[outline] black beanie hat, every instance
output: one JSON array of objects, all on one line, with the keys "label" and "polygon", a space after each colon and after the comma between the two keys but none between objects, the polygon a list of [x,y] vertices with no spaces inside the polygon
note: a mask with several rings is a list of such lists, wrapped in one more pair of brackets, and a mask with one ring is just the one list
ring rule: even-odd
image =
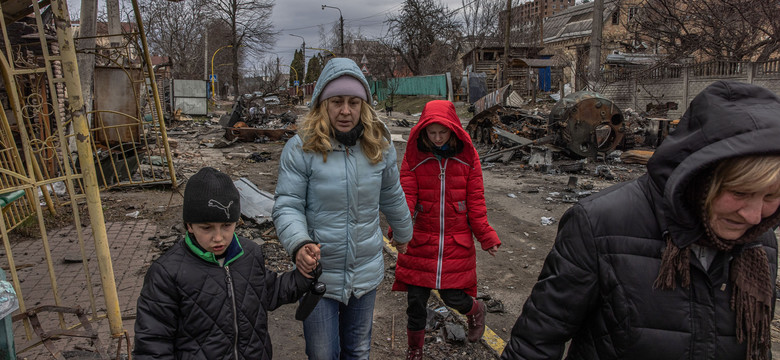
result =
[{"label": "black beanie hat", "polygon": [[188,223],[231,222],[238,222],[240,215],[240,198],[239,193],[229,176],[211,167],[204,167],[189,179],[185,188],[183,204],[183,222]]}]

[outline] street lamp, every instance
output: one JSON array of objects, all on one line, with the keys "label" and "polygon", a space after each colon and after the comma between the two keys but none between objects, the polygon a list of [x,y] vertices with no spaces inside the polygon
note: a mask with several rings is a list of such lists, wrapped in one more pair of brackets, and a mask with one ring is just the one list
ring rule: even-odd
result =
[{"label": "street lamp", "polygon": [[337,7],[325,5],[321,5],[323,11],[326,8],[332,8],[338,10],[340,15],[339,17],[340,23],[340,51],[343,57],[344,55],[344,46],[343,25],[343,19],[341,10]]},{"label": "street lamp", "polygon": [[301,36],[293,34],[288,34],[291,36],[298,37],[302,39],[303,65],[303,72],[305,77],[306,71],[306,65],[305,48],[306,50],[305,43],[305,39]]},{"label": "street lamp", "polygon": [[299,90],[298,86],[299,83],[298,74],[297,70],[293,67],[288,65],[280,64],[278,65],[289,67],[295,74],[295,80],[296,78],[295,84],[296,82],[295,89],[295,93],[296,99],[299,95]]},{"label": "street lamp", "polygon": [[215,88],[214,81],[215,83],[214,70],[214,64],[213,66],[214,59],[217,53],[221,50],[228,47],[232,47],[234,45],[226,45],[217,49],[213,54],[211,60],[211,74],[210,78],[211,86],[212,98],[215,98]]},{"label": "street lamp", "polygon": [[[280,64],[281,66],[285,66],[290,68],[295,74],[295,82],[298,83],[299,83],[299,78],[297,70],[293,67],[288,65]],[[297,95],[298,89],[298,85],[296,85],[296,97]]]}]

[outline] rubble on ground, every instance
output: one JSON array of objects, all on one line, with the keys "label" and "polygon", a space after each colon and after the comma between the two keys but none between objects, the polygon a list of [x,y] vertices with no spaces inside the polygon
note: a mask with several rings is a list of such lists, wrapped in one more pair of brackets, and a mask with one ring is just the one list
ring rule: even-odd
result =
[{"label": "rubble on ground", "polygon": [[[554,171],[575,173],[584,170],[583,164],[577,162],[562,164],[556,169],[553,165],[553,160],[567,159],[577,161],[585,159],[593,162],[645,164],[652,154],[652,149],[656,148],[678,121],[656,117],[630,109],[620,109],[610,100],[597,93],[586,91],[575,92],[555,101],[553,97],[533,101],[523,99],[508,85],[485,96],[472,106],[474,115],[466,127],[474,142],[480,149],[487,148],[479,154],[483,162],[507,162],[518,159],[538,171]],[[615,178],[608,167],[596,169],[597,175],[608,179]]]},{"label": "rubble on ground", "polygon": [[263,142],[285,140],[294,136],[297,130],[296,123],[297,115],[291,111],[289,106],[275,103],[269,103],[263,98],[248,94],[238,98],[229,113],[220,118],[219,123],[225,130],[225,137],[226,141],[257,142]]}]

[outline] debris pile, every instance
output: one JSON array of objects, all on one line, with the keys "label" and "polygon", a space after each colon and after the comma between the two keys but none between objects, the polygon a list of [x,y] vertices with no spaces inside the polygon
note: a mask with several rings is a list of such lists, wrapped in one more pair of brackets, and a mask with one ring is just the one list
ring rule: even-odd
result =
[{"label": "debris pile", "polygon": [[[572,93],[555,102],[549,101],[537,101],[531,104],[512,91],[510,84],[480,99],[473,105],[474,115],[466,128],[475,143],[491,147],[488,151],[480,155],[484,162],[497,161],[506,162],[516,157],[522,158],[534,169],[542,171],[549,170],[553,159],[563,156],[576,160],[603,157],[616,162],[645,163],[652,151],[630,150],[641,147],[656,148],[677,122],[662,118],[652,118],[631,109],[622,110],[610,100],[595,92],[583,91]],[[575,172],[583,169],[576,163],[570,166],[578,167],[573,171],[561,170],[567,172]]]},{"label": "debris pile", "polygon": [[249,94],[238,98],[233,107],[231,112],[223,116],[220,120],[220,125],[225,128],[225,137],[228,141],[255,142],[261,142],[285,140],[295,135],[297,129],[295,123],[298,116],[288,109],[284,112],[286,106],[281,105],[276,102],[270,103],[266,101],[269,97],[263,98]]}]

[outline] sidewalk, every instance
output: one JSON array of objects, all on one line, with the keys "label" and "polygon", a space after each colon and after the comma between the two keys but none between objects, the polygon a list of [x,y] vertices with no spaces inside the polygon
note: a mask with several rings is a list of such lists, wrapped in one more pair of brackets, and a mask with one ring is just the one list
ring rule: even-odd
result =
[{"label": "sidewalk", "polygon": [[[154,243],[148,239],[157,235],[157,227],[144,218],[123,222],[106,223],[106,227],[123,325],[132,340],[136,301],[142,287],[144,275],[155,254]],[[49,243],[61,306],[73,308],[81,307],[91,316],[90,288],[87,284],[76,232],[73,225],[49,232]],[[26,309],[47,305],[55,305],[52,288],[41,239],[31,239],[12,243],[12,249],[18,271]],[[112,353],[116,352],[117,340],[111,340],[105,305],[91,231],[88,225],[83,228],[86,256],[89,260],[88,267],[91,277],[91,287],[100,320],[91,324],[97,329],[103,348],[110,348]],[[57,349],[70,349],[64,355],[74,355],[72,349],[80,349],[94,352],[95,346],[82,338],[64,337],[52,342]],[[14,323],[14,336],[17,354],[27,345],[32,343],[26,338],[25,328],[20,321]],[[51,353],[42,345],[17,355],[19,359],[52,359]],[[57,313],[46,312],[38,315],[45,331],[59,330]],[[78,324],[78,319],[72,315],[66,315],[64,319],[67,329]],[[127,353],[127,344],[122,340],[122,353]],[[80,331],[80,327],[72,330]]]}]

